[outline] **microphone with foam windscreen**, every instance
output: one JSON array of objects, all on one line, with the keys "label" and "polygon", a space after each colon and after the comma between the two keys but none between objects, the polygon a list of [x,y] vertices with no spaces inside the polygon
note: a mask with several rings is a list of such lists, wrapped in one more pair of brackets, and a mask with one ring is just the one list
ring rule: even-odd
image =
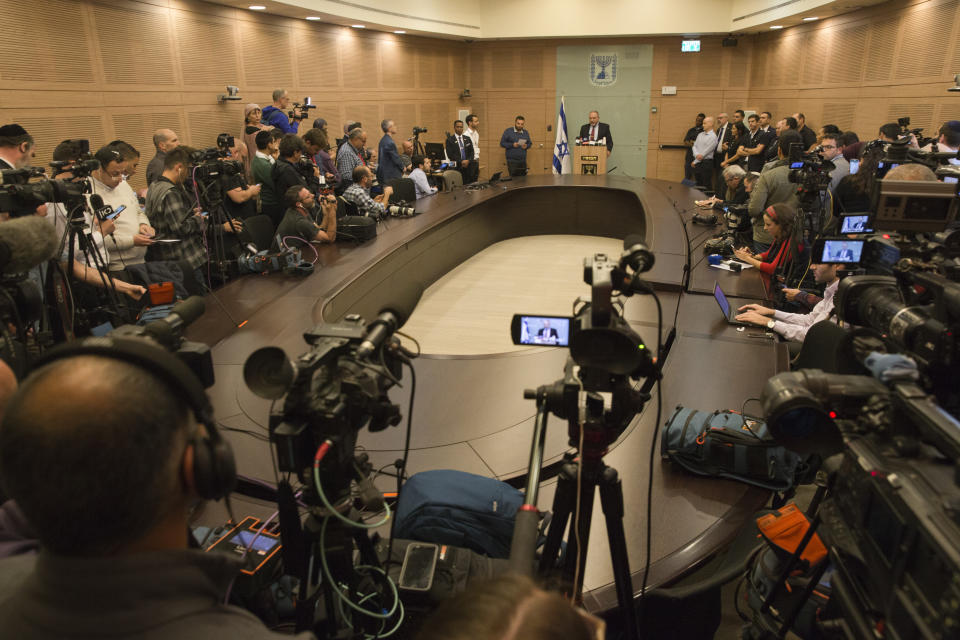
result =
[{"label": "microphone with foam windscreen", "polygon": [[356,353],[358,359],[366,358],[380,349],[386,340],[398,329],[402,327],[412,313],[418,302],[422,293],[422,288],[418,285],[413,285],[402,292],[402,297],[394,303],[382,309],[375,320],[368,325],[367,332]]},{"label": "microphone with foam windscreen", "polygon": [[24,273],[44,262],[56,257],[59,244],[59,238],[53,225],[43,218],[35,216],[27,216],[0,223],[0,272],[7,274]]},{"label": "microphone with foam windscreen", "polygon": [[655,261],[654,255],[647,247],[642,236],[638,234],[630,234],[624,240],[624,250],[621,255],[620,264],[621,267],[630,267],[637,273],[645,272],[651,269]]}]

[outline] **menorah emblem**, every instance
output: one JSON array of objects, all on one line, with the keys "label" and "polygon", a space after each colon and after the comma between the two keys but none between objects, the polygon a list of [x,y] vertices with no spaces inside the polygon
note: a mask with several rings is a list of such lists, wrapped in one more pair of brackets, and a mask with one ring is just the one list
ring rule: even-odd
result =
[{"label": "menorah emblem", "polygon": [[589,73],[591,85],[602,87],[609,86],[615,83],[617,78],[617,70],[618,56],[614,53],[609,53],[605,54],[591,54],[590,59]]}]

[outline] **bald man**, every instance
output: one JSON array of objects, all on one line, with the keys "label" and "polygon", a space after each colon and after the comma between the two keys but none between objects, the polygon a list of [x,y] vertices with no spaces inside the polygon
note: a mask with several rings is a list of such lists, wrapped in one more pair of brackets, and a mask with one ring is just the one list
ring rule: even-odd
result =
[{"label": "bald man", "polygon": [[156,150],[156,155],[149,163],[146,170],[146,178],[148,186],[162,175],[164,168],[164,161],[167,153],[177,147],[180,143],[177,135],[173,130],[167,129],[159,129],[154,133],[153,140]]}]

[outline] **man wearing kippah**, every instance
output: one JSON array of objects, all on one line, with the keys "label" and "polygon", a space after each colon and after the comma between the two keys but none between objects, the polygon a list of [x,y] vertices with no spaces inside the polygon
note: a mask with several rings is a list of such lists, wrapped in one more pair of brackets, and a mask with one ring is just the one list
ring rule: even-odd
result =
[{"label": "man wearing kippah", "polygon": [[0,127],[0,164],[0,169],[19,169],[30,166],[35,153],[33,137],[19,124],[8,124]]}]

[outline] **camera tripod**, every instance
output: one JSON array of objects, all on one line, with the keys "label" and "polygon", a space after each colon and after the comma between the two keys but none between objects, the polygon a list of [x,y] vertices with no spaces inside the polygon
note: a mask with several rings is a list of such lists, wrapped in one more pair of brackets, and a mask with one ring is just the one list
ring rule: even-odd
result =
[{"label": "camera tripod", "polygon": [[[599,491],[606,527],[619,609],[628,638],[639,639],[638,619],[633,600],[633,590],[623,522],[624,506],[622,487],[617,470],[603,463],[603,456],[650,397],[646,392],[633,389],[627,377],[581,367],[583,385],[572,375],[573,360],[568,360],[564,378],[552,384],[525,391],[523,396],[537,401],[537,415],[524,505],[518,513],[510,559],[512,569],[528,573],[533,561],[537,523],[536,502],[548,412],[568,421],[570,444],[576,451],[565,454],[552,507],[553,516],[537,568],[540,577],[548,577],[559,566],[561,544],[569,522],[570,528],[560,573],[562,583],[570,586],[578,601],[581,597],[595,494]],[[603,398],[597,391],[613,392],[612,409],[605,411]],[[586,391],[585,415],[580,422],[579,392]],[[576,513],[579,500],[579,519]],[[578,490],[578,465],[580,476]],[[575,462],[579,453],[580,463]]]}]

